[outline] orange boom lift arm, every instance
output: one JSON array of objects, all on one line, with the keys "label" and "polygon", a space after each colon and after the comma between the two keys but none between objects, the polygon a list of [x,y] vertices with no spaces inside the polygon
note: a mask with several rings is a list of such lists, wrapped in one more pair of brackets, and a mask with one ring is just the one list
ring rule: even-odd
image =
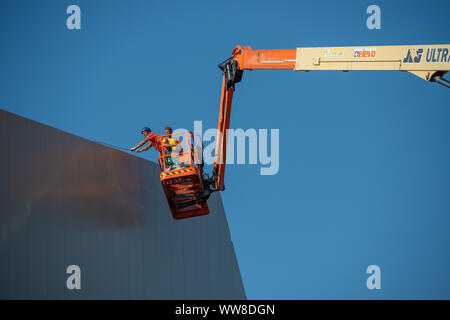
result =
[{"label": "orange boom lift arm", "polygon": [[219,68],[223,71],[223,78],[221,95],[219,116],[214,167],[212,179],[215,190],[224,190],[224,179],[226,160],[227,138],[228,137],[227,130],[229,129],[231,109],[233,95],[235,88],[235,84],[241,81],[244,70],[261,69],[294,69],[296,58],[296,49],[264,50],[252,50],[251,47],[245,47],[237,46],[233,51],[231,57],[219,64]]},{"label": "orange boom lift arm", "polygon": [[232,56],[218,65],[223,74],[223,79],[221,95],[214,167],[210,183],[213,191],[224,190],[224,178],[226,162],[227,141],[233,95],[235,88],[235,84],[241,81],[244,70],[261,69],[291,69],[297,71],[326,70],[339,70],[343,71],[360,70],[393,70],[409,72],[427,81],[436,82],[450,88],[450,82],[441,77],[450,69],[450,45],[417,45],[415,46],[383,46],[361,47],[319,47],[270,50],[254,50],[250,47],[237,46],[232,52]]}]

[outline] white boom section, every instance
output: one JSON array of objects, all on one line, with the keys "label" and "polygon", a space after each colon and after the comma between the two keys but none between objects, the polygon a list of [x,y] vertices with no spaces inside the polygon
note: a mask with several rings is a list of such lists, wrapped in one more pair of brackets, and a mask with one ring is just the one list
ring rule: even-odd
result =
[{"label": "white boom section", "polygon": [[295,70],[300,71],[325,70],[340,70],[344,71],[359,70],[393,70],[409,72],[414,74],[428,81],[441,81],[441,77],[450,69],[450,45],[408,45],[406,46],[369,46],[347,47],[325,47],[297,48]]}]

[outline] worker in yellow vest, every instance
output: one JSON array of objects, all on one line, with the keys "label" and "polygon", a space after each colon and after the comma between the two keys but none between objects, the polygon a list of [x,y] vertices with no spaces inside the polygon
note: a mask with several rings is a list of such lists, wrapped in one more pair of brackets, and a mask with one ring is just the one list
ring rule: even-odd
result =
[{"label": "worker in yellow vest", "polygon": [[178,155],[180,143],[178,139],[172,137],[173,131],[171,127],[165,127],[165,131],[166,137],[163,138],[161,145],[163,147],[165,158],[166,167],[166,171],[175,170],[179,165],[179,155]]}]

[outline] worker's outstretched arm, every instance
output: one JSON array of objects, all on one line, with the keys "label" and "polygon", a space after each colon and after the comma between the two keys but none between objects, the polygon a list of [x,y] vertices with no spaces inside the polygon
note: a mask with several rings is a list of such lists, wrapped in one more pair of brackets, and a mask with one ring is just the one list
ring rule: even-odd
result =
[{"label": "worker's outstretched arm", "polygon": [[138,149],[144,145],[149,141],[147,140],[142,140],[139,144],[129,150],[133,152],[135,152],[133,151],[140,152],[145,151],[151,148],[152,144],[150,142],[149,146],[146,147],[140,150],[136,150]]},{"label": "worker's outstretched arm", "polygon": [[152,147],[152,143],[149,143],[149,145],[141,149],[136,151],[137,152],[141,152],[146,151]]}]

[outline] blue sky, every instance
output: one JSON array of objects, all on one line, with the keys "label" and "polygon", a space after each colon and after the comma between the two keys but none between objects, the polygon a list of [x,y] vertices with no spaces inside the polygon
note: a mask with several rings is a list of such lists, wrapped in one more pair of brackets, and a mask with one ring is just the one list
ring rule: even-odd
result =
[{"label": "blue sky", "polygon": [[[348,299],[396,298],[411,299],[450,298],[450,236],[448,232],[450,221],[450,127],[449,90],[406,73],[394,72],[296,72],[285,70],[257,70],[245,73],[236,90],[231,123],[232,128],[280,129],[280,172],[273,176],[260,176],[258,165],[231,165],[227,168],[226,189],[222,196],[247,295],[251,299]],[[295,48],[305,46],[350,46],[448,44],[450,26],[448,1],[214,1],[77,1],[1,1],[0,6],[0,107],[7,110],[92,140],[128,147],[138,143],[140,127],[147,126],[160,133],[165,126],[192,129],[194,120],[202,120],[204,129],[217,126],[221,76],[216,64],[228,57],[235,45],[249,45],[256,49]],[[71,4],[80,5],[82,14],[82,30],[70,31],[66,28],[66,7]],[[367,30],[365,9],[373,3],[381,7],[382,30]],[[365,268],[373,264],[381,266],[382,290],[367,290]],[[142,154],[145,159],[156,160],[156,152]]]}]

